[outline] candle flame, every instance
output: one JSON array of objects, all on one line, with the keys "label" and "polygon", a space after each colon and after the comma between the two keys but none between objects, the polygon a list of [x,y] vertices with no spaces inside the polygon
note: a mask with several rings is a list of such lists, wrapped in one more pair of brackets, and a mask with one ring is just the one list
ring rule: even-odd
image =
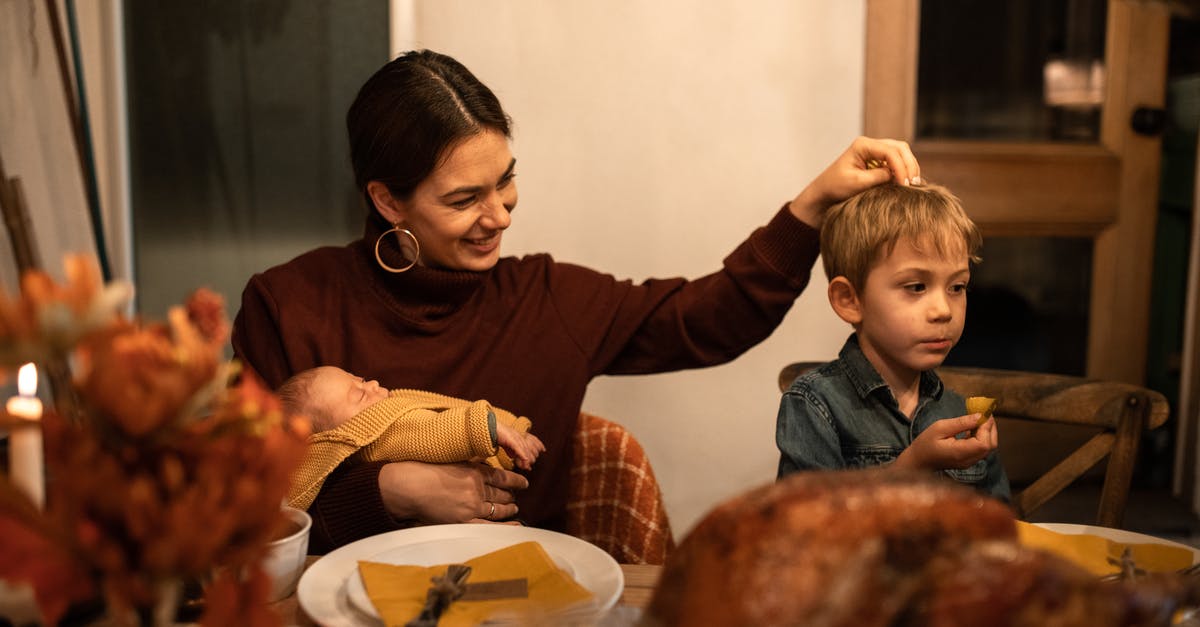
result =
[{"label": "candle flame", "polygon": [[34,363],[30,362],[23,365],[18,372],[18,391],[21,396],[35,396],[37,388],[37,369]]}]

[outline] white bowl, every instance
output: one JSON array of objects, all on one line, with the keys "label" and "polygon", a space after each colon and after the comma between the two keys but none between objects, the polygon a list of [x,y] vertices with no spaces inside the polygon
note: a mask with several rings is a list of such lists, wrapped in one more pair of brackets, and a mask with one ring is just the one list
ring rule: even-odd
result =
[{"label": "white bowl", "polygon": [[263,563],[263,568],[273,581],[269,601],[278,601],[292,594],[305,565],[312,519],[305,511],[285,506],[283,510],[288,519],[299,529],[292,533],[269,544],[269,552]]},{"label": "white bowl", "polygon": [[39,624],[42,617],[31,586],[25,583],[17,584],[0,580],[0,624],[5,625],[10,623],[14,625]]}]

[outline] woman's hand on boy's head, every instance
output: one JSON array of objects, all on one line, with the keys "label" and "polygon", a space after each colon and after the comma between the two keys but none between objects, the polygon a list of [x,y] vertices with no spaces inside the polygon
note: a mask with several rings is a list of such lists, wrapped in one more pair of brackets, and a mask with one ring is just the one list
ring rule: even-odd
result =
[{"label": "woman's hand on boy's head", "polygon": [[519,431],[509,426],[497,423],[497,439],[499,446],[506,450],[517,466],[525,470],[530,470],[540,453],[545,451],[544,443],[531,433]]},{"label": "woman's hand on boy's head", "polygon": [[987,456],[998,444],[998,435],[994,420],[990,420],[976,430],[972,437],[958,438],[959,434],[972,431],[979,419],[978,413],[964,416],[936,421],[921,433],[901,454],[894,463],[894,467],[928,470],[962,469],[970,466]]},{"label": "woman's hand on boy's head", "polygon": [[820,227],[826,208],[869,188],[893,180],[902,185],[918,185],[922,183],[919,164],[906,141],[860,137],[853,141],[850,147],[809,184],[789,205],[791,211],[799,219],[816,228]]}]

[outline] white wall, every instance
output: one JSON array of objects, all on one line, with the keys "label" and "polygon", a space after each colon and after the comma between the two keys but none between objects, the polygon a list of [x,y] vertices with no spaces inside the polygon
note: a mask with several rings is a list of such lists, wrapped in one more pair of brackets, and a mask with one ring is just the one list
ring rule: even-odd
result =
[{"label": "white wall", "polygon": [[[821,0],[777,0],[748,3],[741,0],[611,0],[592,2],[553,0],[489,3],[471,0],[397,1],[396,49],[430,48],[458,58],[497,93],[514,120],[520,204],[506,238],[506,254],[542,251],[623,277],[698,276],[718,269],[721,258],[795,194],[861,132],[864,3]],[[773,480],[778,456],[773,440],[779,394],[775,382],[780,367],[793,360],[833,358],[849,330],[829,312],[819,266],[812,283],[775,335],[731,364],[699,371],[640,377],[604,377],[592,383],[584,409],[626,424],[649,451],[678,538],[714,504],[753,485]]]},{"label": "white wall", "polygon": [[[94,253],[84,184],[53,39],[49,18],[44,3],[33,0],[0,2],[0,161],[7,177],[19,180],[35,246],[43,268],[58,279],[62,278],[62,256],[72,252]],[[0,285],[9,293],[17,291],[17,268],[11,249],[8,231],[0,236]]]}]

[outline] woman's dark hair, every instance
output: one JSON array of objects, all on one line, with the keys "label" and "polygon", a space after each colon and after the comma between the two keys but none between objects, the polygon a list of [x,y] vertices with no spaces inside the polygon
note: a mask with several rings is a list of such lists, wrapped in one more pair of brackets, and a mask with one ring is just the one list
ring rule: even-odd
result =
[{"label": "woman's dark hair", "polygon": [[[365,82],[348,111],[346,121],[349,138],[351,159],[357,186],[366,195],[367,183],[374,180],[384,183],[395,197],[408,199],[416,186],[432,172],[449,147],[486,129],[498,131],[510,138],[510,121],[493,92],[460,63],[449,56],[426,50],[405,53],[385,65]],[[368,208],[374,206],[367,195]]]}]

